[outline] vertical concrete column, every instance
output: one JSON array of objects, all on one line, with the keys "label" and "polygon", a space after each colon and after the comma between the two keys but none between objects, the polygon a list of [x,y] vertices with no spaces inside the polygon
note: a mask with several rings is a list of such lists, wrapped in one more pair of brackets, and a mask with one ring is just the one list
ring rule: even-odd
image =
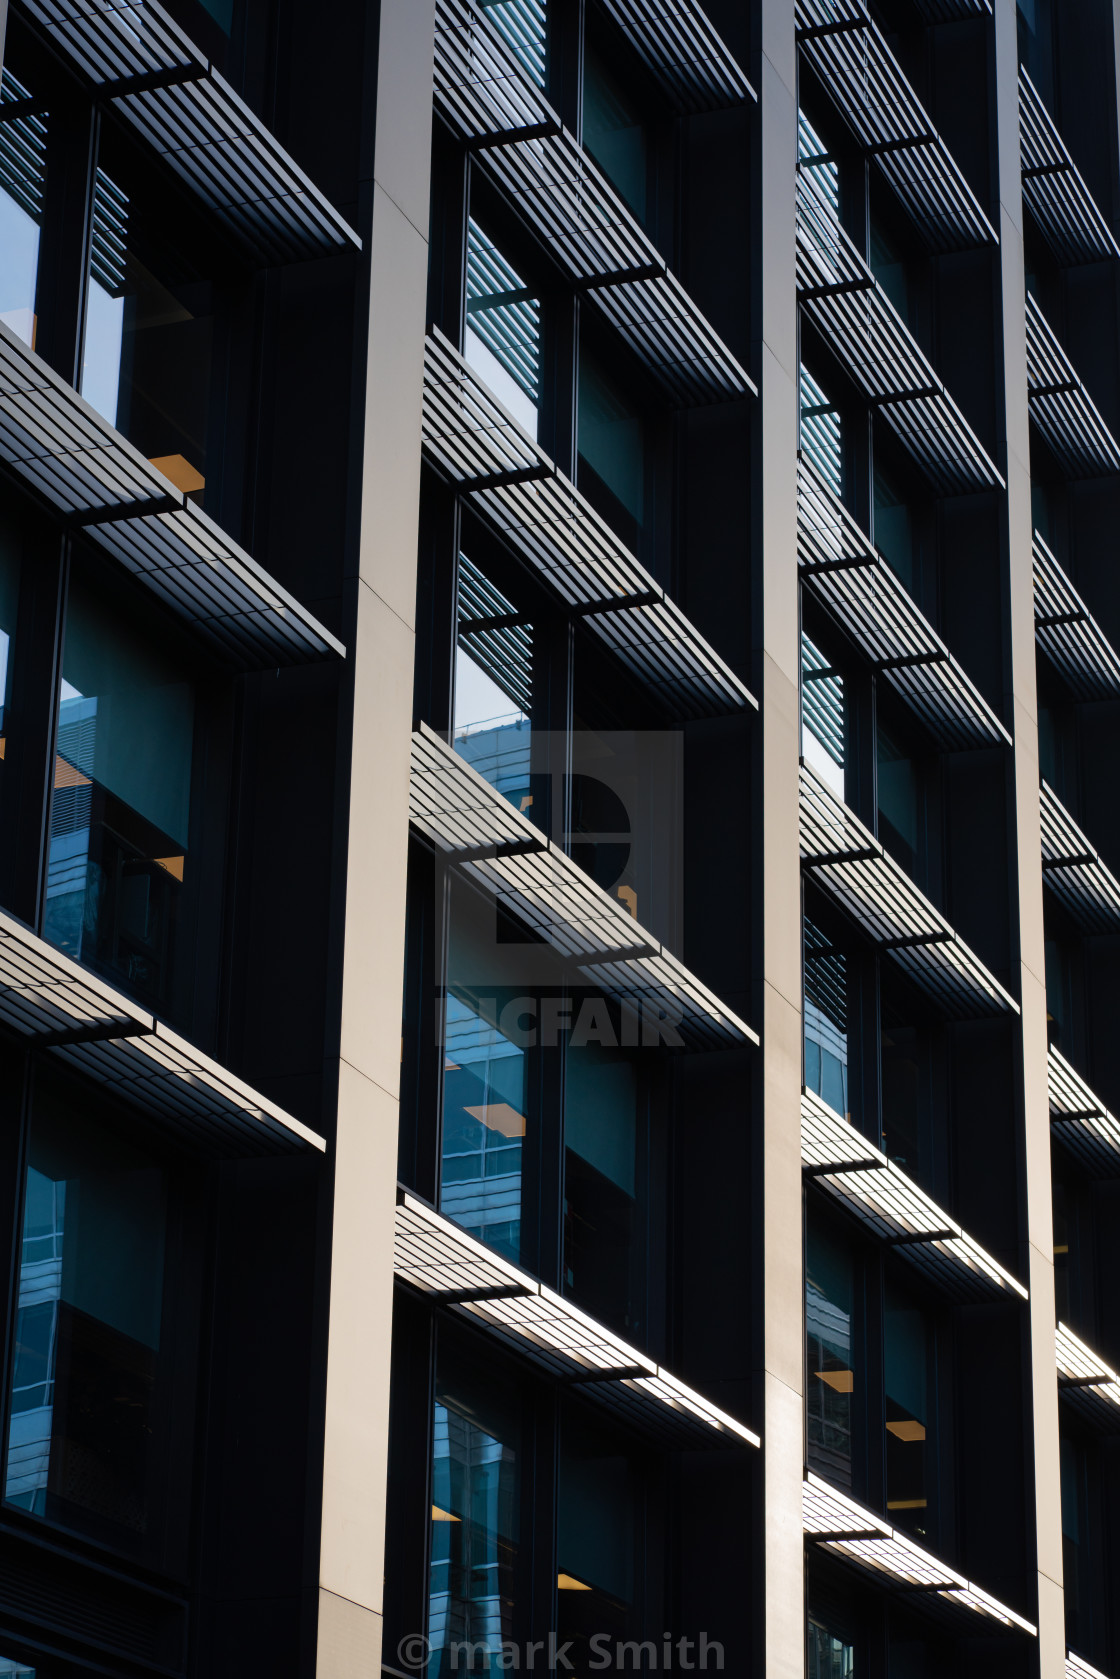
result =
[{"label": "vertical concrete column", "polygon": [[796,221],[797,89],[794,8],[787,0],[761,0],[761,280],[762,576],[760,616],[764,890],[762,907],[764,1104],[763,1111],[763,1377],[765,1673],[768,1679],[802,1679],[805,1647],[804,1552],[801,1512],[803,1465],[803,1307],[800,1112],[802,1049],[801,996],[801,904],[798,837],[799,639],[796,532],[796,474],[798,366],[795,260]]},{"label": "vertical concrete column", "polygon": [[397,1152],[420,463],[423,352],[428,249],[435,0],[381,0],[361,527],[352,644],[354,702],[326,1411],[318,1635],[318,1679],[365,1679],[380,1672],[393,1278],[393,1233]]},{"label": "vertical concrete column", "polygon": [[1030,462],[1025,326],[1023,224],[1019,138],[1018,65],[1015,0],[995,0],[995,32],[1006,435],[1011,673],[1013,694],[1015,853],[1018,880],[1019,944],[1023,1050],[1023,1140],[1027,1198],[1027,1280],[1030,1291],[1032,1414],[1033,1421],[1040,1671],[1043,1679],[1063,1679],[1065,1642],[1053,1258],[1053,1225],[1047,1059],[1047,1023],[1042,893]]}]

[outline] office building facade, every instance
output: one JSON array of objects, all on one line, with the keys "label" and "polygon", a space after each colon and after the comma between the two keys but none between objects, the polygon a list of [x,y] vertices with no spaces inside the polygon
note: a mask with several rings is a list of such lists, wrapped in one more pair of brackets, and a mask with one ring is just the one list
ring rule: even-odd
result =
[{"label": "office building facade", "polygon": [[1120,506],[1120,17],[1100,0],[391,0],[332,8],[222,0],[9,0],[0,9],[0,1071],[7,1296],[1,1412],[0,1671],[40,1679],[711,1670],[776,1679],[920,1679],[941,1674],[1120,1679],[1120,1330],[1116,1293],[1120,1134],[1120,816],[1111,737],[1120,704],[1120,605],[1113,551]]}]

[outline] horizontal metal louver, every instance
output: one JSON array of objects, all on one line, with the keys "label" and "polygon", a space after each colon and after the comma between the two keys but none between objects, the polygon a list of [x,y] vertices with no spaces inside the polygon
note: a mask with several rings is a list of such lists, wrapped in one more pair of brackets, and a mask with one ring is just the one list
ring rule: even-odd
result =
[{"label": "horizontal metal louver", "polygon": [[128,232],[129,198],[99,167],[96,173],[92,216],[91,271],[93,277],[112,298],[122,295],[125,282]]},{"label": "horizontal metal louver", "polygon": [[843,228],[810,171],[798,171],[797,270],[800,304],[939,495],[956,494],[1004,486],[1002,476]]},{"label": "horizontal metal louver", "polygon": [[903,72],[863,0],[796,0],[797,34],[802,53],[815,69],[860,146],[871,154],[923,238],[935,250],[944,251],[999,241],[994,228]]},{"label": "horizontal metal louver", "polygon": [[443,335],[432,329],[426,341],[423,424],[425,458],[451,483],[456,484],[566,607],[575,611],[624,666],[677,716],[713,715],[756,705],[754,697],[577,489],[508,413]]},{"label": "horizontal metal louver", "polygon": [[[33,112],[15,119],[0,121],[0,188],[37,224],[42,219],[46,172],[47,113]],[[0,116],[4,104],[32,101],[32,93],[5,68],[0,73]]]},{"label": "horizontal metal louver", "polygon": [[694,112],[756,99],[754,88],[696,0],[600,0],[600,4],[627,36],[635,52],[678,112]]},{"label": "horizontal metal louver", "polygon": [[436,106],[474,151],[482,165],[560,264],[677,404],[734,399],[757,392],[752,380],[714,330],[601,170],[562,125],[539,89],[528,80],[516,56],[474,0],[437,0],[435,83]]},{"label": "horizontal metal louver", "polygon": [[1037,530],[1033,539],[1034,602],[1036,642],[1066,682],[1075,698],[1083,701],[1120,697],[1120,657]]},{"label": "horizontal metal louver", "polygon": [[959,750],[1011,743],[1007,729],[925,617],[900,580],[804,453],[798,467],[798,569],[806,587],[829,611],[944,750]]},{"label": "horizontal metal louver", "polygon": [[824,656],[804,632],[801,637],[801,697],[803,727],[809,729],[836,765],[842,769],[845,762],[845,733],[843,679],[839,672],[832,668]]},{"label": "horizontal metal louver", "polygon": [[1051,1046],[1048,1052],[1048,1083],[1051,1132],[1093,1175],[1108,1178],[1120,1178],[1120,1120],[1114,1116],[1081,1076],[1058,1050]]},{"label": "horizontal metal louver", "polygon": [[1055,1335],[1055,1348],[1060,1398],[1098,1431],[1120,1435],[1120,1375],[1109,1366],[1063,1323],[1058,1323]]},{"label": "horizontal metal louver", "polygon": [[362,245],[355,232],[156,0],[23,0],[23,9],[55,48],[95,90],[104,89],[109,104],[208,209],[266,262],[284,262]]},{"label": "horizontal metal louver", "polygon": [[1052,788],[1043,780],[1040,793],[1042,864],[1044,882],[1061,902],[1076,924],[1086,933],[1095,934],[1120,932],[1120,884],[1065,808]]},{"label": "horizontal metal louver", "polygon": [[467,300],[467,321],[496,359],[534,405],[540,401],[541,303],[473,220],[468,223],[466,274]]},{"label": "horizontal metal louver", "polygon": [[546,82],[547,21],[545,0],[479,0],[493,26],[506,42],[533,83],[542,89]]},{"label": "horizontal metal louver", "polygon": [[519,617],[514,607],[465,555],[459,555],[457,609],[457,632],[460,645],[511,701],[527,716],[532,712],[532,628],[527,622],[514,622]]},{"label": "horizontal metal louver", "polygon": [[951,1017],[968,1018],[992,1013],[1019,1012],[1019,1006],[869,830],[804,763],[800,772],[800,837],[802,870],[857,924],[876,947],[889,956]]},{"label": "horizontal metal louver", "polygon": [[1060,264],[1070,265],[1120,256],[1120,247],[1025,68],[1019,70],[1020,149],[1024,200]]},{"label": "horizontal metal louver", "polygon": [[1066,474],[1072,478],[1097,476],[1120,471],[1120,447],[1084,386],[1071,361],[1031,293],[1026,294],[1026,328],[1029,414]]},{"label": "horizontal metal louver", "polygon": [[972,17],[983,17],[992,15],[991,0],[914,0],[917,9],[927,22],[936,24],[957,21]]}]

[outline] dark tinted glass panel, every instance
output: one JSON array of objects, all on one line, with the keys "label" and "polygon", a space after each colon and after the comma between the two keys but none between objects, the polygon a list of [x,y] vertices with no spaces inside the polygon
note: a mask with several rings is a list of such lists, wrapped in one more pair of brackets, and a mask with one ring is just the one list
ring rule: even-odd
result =
[{"label": "dark tinted glass panel", "polygon": [[900,489],[888,474],[877,466],[873,475],[873,493],[874,515],[873,535],[875,544],[893,570],[912,593],[917,593],[917,579],[915,573],[915,550],[913,524],[910,509]]},{"label": "dark tinted glass panel", "polygon": [[1084,1448],[1074,1439],[1064,1435],[1060,1442],[1060,1457],[1064,1579],[1067,1638],[1076,1644],[1089,1628],[1081,1624],[1088,1619],[1084,1612],[1089,1583],[1086,1550],[1087,1528],[1087,1491],[1085,1483],[1086,1465]]},{"label": "dark tinted glass panel", "polygon": [[807,1235],[806,1299],[808,1452],[810,1465],[844,1488],[852,1486],[853,1414],[856,1381],[854,1359],[854,1284],[852,1256],[826,1233],[810,1224]]},{"label": "dark tinted glass panel", "polygon": [[173,1334],[167,1303],[167,1278],[182,1271],[183,1261],[169,1235],[169,1178],[160,1161],[82,1114],[74,1115],[41,1090],[33,1114],[25,1180],[17,1323],[10,1392],[11,1406],[5,1493],[9,1503],[123,1549],[144,1553],[156,1550],[161,1541],[171,1467],[171,1426],[177,1398],[172,1382]]},{"label": "dark tinted glass panel", "polygon": [[647,141],[644,125],[632,99],[601,55],[589,45],[586,50],[583,95],[583,140],[587,149],[599,164],[621,196],[640,219],[646,216],[647,163]]},{"label": "dark tinted glass panel", "polygon": [[454,742],[456,750],[521,812],[541,822],[530,779],[533,699],[533,625],[466,555],[459,556],[454,704]]},{"label": "dark tinted glass panel", "polygon": [[888,1286],[884,1324],[887,1485],[887,1508],[896,1523],[924,1537],[928,1535],[931,1494],[929,1405],[931,1348],[929,1327],[925,1314],[901,1292]]},{"label": "dark tinted glass panel", "polygon": [[[570,826],[564,838],[574,860],[639,922],[671,946],[679,937],[681,910],[682,827],[683,737],[679,731],[632,728],[594,727],[589,719],[607,716],[601,665],[587,664],[576,651],[576,721],[571,737],[572,774],[568,785]],[[614,713],[622,717],[640,715],[639,706]]]},{"label": "dark tinted glass panel", "polygon": [[114,174],[98,169],[94,193],[93,232],[80,389],[84,397],[182,491],[198,501],[204,500],[212,351],[212,287],[185,256],[151,234],[150,220]]},{"label": "dark tinted glass panel", "polygon": [[1052,1188],[1053,1196],[1055,1306],[1058,1321],[1068,1324],[1070,1320],[1071,1292],[1071,1221],[1066,1184],[1055,1178]]},{"label": "dark tinted glass panel", "polygon": [[452,1671],[485,1674],[501,1671],[502,1640],[511,1640],[520,1521],[521,1425],[518,1395],[508,1382],[488,1381],[441,1350],[438,1358],[432,1444],[431,1552],[428,1633],[432,1653],[427,1672],[440,1679]]},{"label": "dark tinted glass panel", "polygon": [[854,1645],[817,1615],[810,1611],[808,1625],[808,1679],[856,1679],[857,1670]]},{"label": "dark tinted glass panel", "polygon": [[905,258],[897,242],[889,231],[873,219],[869,229],[869,265],[875,277],[904,322],[909,322],[909,296]]},{"label": "dark tinted glass panel", "polygon": [[918,763],[893,736],[880,726],[877,732],[878,833],[886,848],[913,877],[920,869],[924,848],[924,821]]},{"label": "dark tinted glass panel", "polygon": [[1053,108],[1053,63],[1054,53],[1053,30],[1053,0],[1018,0],[1017,13],[1019,52],[1020,58],[1027,68],[1032,80],[1046,102]]},{"label": "dark tinted glass panel", "polygon": [[[600,1432],[571,1411],[563,1413],[558,1494],[557,1556],[558,1562],[558,1637],[574,1644],[569,1656],[578,1675],[603,1662],[599,1652],[605,1648],[613,1654],[617,1640],[635,1637],[641,1614],[643,1559],[640,1549],[645,1503],[639,1466],[623,1452],[614,1437]],[[603,1641],[594,1647],[591,1642],[597,1633]]]},{"label": "dark tinted glass panel", "polygon": [[584,1042],[589,1030],[617,1042],[618,1024],[604,997],[588,996],[580,1005],[566,1059],[564,1103],[565,1123],[565,1290],[588,1312],[633,1340],[644,1334],[644,1106],[639,1107],[639,1083],[635,1062],[617,1050],[595,1042]]},{"label": "dark tinted glass panel", "polygon": [[21,569],[19,540],[15,531],[0,517],[0,813],[3,809],[4,776],[10,737],[12,714],[12,690]]},{"label": "dark tinted glass panel", "polygon": [[804,923],[804,1076],[806,1088],[817,1094],[840,1115],[850,1116],[848,1078],[848,962],[844,953],[835,949],[825,935],[807,918]]},{"label": "dark tinted glass panel", "polygon": [[493,900],[482,899],[457,882],[452,884],[445,1011],[441,1208],[447,1215],[515,1261],[520,1259],[523,1151],[529,1121],[528,1046],[535,1031],[533,1007],[517,952],[527,947],[499,945]]},{"label": "dark tinted glass panel", "polygon": [[167,1005],[180,931],[180,900],[192,861],[188,850],[195,698],[190,676],[142,628],[86,582],[75,577],[70,592],[60,691],[44,936],[73,957],[101,968],[159,1009]]},{"label": "dark tinted glass panel", "polygon": [[40,242],[46,181],[47,117],[45,110],[6,119],[5,107],[33,100],[32,91],[4,68],[0,76],[0,321],[33,349],[37,338],[36,296]]},{"label": "dark tinted glass panel", "polygon": [[593,354],[582,346],[579,359],[578,421],[579,484],[630,545],[635,545],[644,517],[646,492],[644,427],[640,409]]}]

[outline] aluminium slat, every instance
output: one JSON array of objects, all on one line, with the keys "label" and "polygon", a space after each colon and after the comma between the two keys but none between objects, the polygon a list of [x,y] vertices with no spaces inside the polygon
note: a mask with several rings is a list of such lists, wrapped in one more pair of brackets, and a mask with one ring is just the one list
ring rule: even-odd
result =
[{"label": "aluminium slat", "polygon": [[798,172],[797,241],[797,281],[802,307],[939,494],[950,495],[1003,487],[1004,479],[858,251],[809,170]]},{"label": "aluminium slat", "polygon": [[[565,1384],[577,1384],[587,1397],[619,1412],[670,1446],[760,1446],[758,1435],[524,1269],[499,1256],[466,1229],[398,1185],[394,1238],[394,1275],[401,1282],[470,1320]],[[469,1298],[487,1292],[491,1298]]]},{"label": "aluminium slat", "polygon": [[1065,1666],[1065,1679],[1107,1679],[1107,1676],[1072,1651],[1068,1651]]},{"label": "aluminium slat", "polygon": [[678,405],[735,399],[757,392],[757,387],[711,326],[598,165],[566,130],[492,21],[474,0],[438,0],[435,67],[435,103],[519,212]]},{"label": "aluminium slat", "polygon": [[1120,1177],[1120,1123],[1082,1077],[1056,1048],[1051,1046],[1048,1052],[1048,1085],[1051,1132],[1080,1162],[1094,1176],[1108,1178]]},{"label": "aluminium slat", "polygon": [[1120,657],[1038,531],[1033,534],[1034,610],[1037,643],[1063,677],[1076,700],[1095,700],[1120,697]]},{"label": "aluminium slat", "polygon": [[1120,884],[1063,805],[1054,790],[1043,779],[1040,790],[1041,843],[1043,879],[1082,931],[1092,935],[1120,932]]},{"label": "aluminium slat", "polygon": [[933,24],[963,20],[967,18],[990,16],[992,12],[991,0],[915,0],[916,7],[926,21]]},{"label": "aluminium slat", "polygon": [[1120,1433],[1120,1376],[1065,1324],[1058,1322],[1055,1337],[1055,1347],[1060,1399],[1099,1431],[1114,1434]]},{"label": "aluminium slat", "polygon": [[[444,859],[516,915],[579,972],[585,983],[609,993],[637,1017],[650,1004],[676,1027],[686,1045],[717,1046],[759,1042],[756,1034],[580,867],[504,799],[478,772],[425,725],[413,734],[410,786],[410,818],[413,828],[432,843]],[[519,848],[514,852],[500,850],[512,843]]]},{"label": "aluminium slat", "polygon": [[692,113],[757,99],[754,88],[696,0],[599,0],[605,10],[623,30],[640,59],[678,112]]},{"label": "aluminium slat", "polygon": [[899,1247],[899,1254],[953,1301],[1029,1296],[1021,1283],[962,1229],[960,1225],[910,1179],[904,1171],[813,1092],[804,1089],[801,1102],[802,1164],[815,1182],[880,1240],[889,1241],[907,1238]]},{"label": "aluminium slat", "polygon": [[310,1147],[323,1150],[323,1140],[136,1004],[9,916],[0,911],[0,1024],[197,1145],[220,1154],[251,1155]]},{"label": "aluminium slat", "polygon": [[[110,104],[222,221],[270,262],[293,260],[362,246],[357,234],[156,0],[20,0],[28,15],[94,88],[114,86]],[[163,74],[169,85],[129,89],[121,83]]]},{"label": "aluminium slat", "polygon": [[877,551],[804,453],[798,461],[798,560],[805,586],[821,601],[946,751],[1011,743],[1008,731],[925,617],[882,555]]},{"label": "aluminium slat", "polygon": [[1026,293],[1026,326],[1029,415],[1067,476],[1074,479],[1120,472],[1120,448],[1033,295]]},{"label": "aluminium slat", "polygon": [[461,485],[471,500],[567,607],[585,610],[588,627],[638,679],[655,690],[678,716],[717,714],[758,704],[750,692],[575,487],[493,395],[444,336],[432,328],[425,344],[423,445],[427,460],[450,482]]},{"label": "aluminium slat", "polygon": [[1120,256],[1120,246],[1073,159],[1053,119],[1024,66],[1019,70],[1020,149],[1024,199],[1060,265],[1072,265]]},{"label": "aluminium slat", "polygon": [[892,1528],[889,1523],[811,1471],[805,1471],[802,1524],[807,1541],[847,1560],[881,1583],[885,1577],[899,1593],[915,1592],[914,1604],[959,1624],[976,1615],[1034,1637],[1037,1627],[920,1546],[905,1531]]},{"label": "aluminium slat", "polygon": [[250,556],[172,484],[11,331],[0,322],[0,461],[130,572],[157,599],[187,623],[222,656],[248,669],[345,654],[341,644]]},{"label": "aluminium slat", "polygon": [[939,252],[998,242],[997,233],[862,0],[796,0],[796,15],[801,52],[817,71],[860,146],[873,152],[879,167],[926,242]]},{"label": "aluminium slat", "polygon": [[999,1012],[1019,1012],[1019,1005],[963,941],[862,822],[844,805],[804,762],[800,771],[800,844],[803,869],[911,979],[936,1000],[948,1016],[964,1018]]}]

